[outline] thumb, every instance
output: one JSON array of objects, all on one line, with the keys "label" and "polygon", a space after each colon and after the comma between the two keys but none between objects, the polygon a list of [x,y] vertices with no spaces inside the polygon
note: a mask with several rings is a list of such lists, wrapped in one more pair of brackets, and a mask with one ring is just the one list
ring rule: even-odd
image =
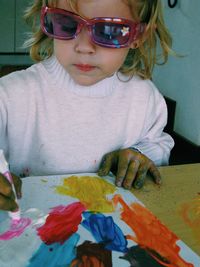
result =
[{"label": "thumb", "polygon": [[100,176],[104,176],[108,175],[111,169],[112,165],[112,153],[107,153],[109,154],[104,155],[100,164],[99,170],[98,171],[98,175]]},{"label": "thumb", "polygon": [[12,173],[13,182],[15,187],[16,193],[18,199],[22,197],[22,180],[17,176]]}]

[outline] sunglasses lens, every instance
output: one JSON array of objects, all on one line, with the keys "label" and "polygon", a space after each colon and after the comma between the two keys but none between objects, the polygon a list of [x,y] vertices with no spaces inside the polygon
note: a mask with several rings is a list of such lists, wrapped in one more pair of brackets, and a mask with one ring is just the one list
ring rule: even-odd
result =
[{"label": "sunglasses lens", "polygon": [[105,47],[115,48],[128,47],[130,43],[140,37],[144,31],[145,27],[145,23],[132,23],[127,20],[118,18],[101,18],[85,19],[74,13],[60,9],[44,7],[41,19],[42,26],[42,30],[51,37],[59,39],[67,40],[75,38],[81,31],[84,26],[88,28],[91,39],[95,44]]},{"label": "sunglasses lens", "polygon": [[100,44],[112,47],[114,46],[119,47],[125,45],[129,41],[130,33],[130,29],[129,25],[113,23],[98,22],[94,24],[92,28],[93,37],[94,41]]},{"label": "sunglasses lens", "polygon": [[78,23],[70,14],[69,16],[64,14],[56,13],[47,13],[44,18],[44,25],[46,32],[54,36],[54,38],[58,37],[59,38],[65,39],[69,39],[73,38],[76,33],[78,25]]}]

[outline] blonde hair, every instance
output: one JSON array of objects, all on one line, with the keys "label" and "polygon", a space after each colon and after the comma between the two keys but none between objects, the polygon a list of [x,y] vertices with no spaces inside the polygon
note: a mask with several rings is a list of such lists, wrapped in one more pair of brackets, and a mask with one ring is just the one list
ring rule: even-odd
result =
[{"label": "blonde hair", "polygon": [[[124,63],[118,71],[127,76],[139,75],[141,77],[145,79],[151,78],[154,65],[157,64],[165,64],[168,59],[168,55],[173,53],[171,49],[172,43],[172,39],[168,30],[164,22],[161,0],[126,0],[131,10],[134,18],[136,10],[141,22],[145,22],[147,25],[144,40],[139,40],[138,46],[134,49],[130,49],[126,59]],[[43,4],[43,0],[35,0],[33,5],[25,10],[25,18],[28,24],[31,25],[32,31],[30,38],[24,43],[25,47],[30,47],[30,55],[32,59],[38,62],[50,57],[53,53],[53,40],[43,33],[38,22],[40,18],[40,12]],[[77,0],[65,0],[68,1],[73,11],[77,11]],[[58,0],[47,0],[49,6],[56,7]],[[157,55],[157,46],[160,45],[160,53]]]}]

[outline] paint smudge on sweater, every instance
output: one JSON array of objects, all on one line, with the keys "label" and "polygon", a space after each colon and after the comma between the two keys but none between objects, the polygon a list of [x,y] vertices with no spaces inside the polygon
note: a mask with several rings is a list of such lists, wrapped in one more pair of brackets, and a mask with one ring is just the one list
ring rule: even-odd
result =
[{"label": "paint smudge on sweater", "polygon": [[75,176],[71,176],[68,178],[64,179],[63,184],[62,186],[57,186],[56,188],[56,192],[60,194],[67,195],[71,196],[78,199],[85,205],[86,209],[92,211],[106,213],[115,211],[113,206],[112,201],[108,200],[106,196],[109,194],[113,194],[115,192],[116,188],[115,186],[105,181],[101,178],[94,176],[79,176],[81,177]]},{"label": "paint smudge on sweater", "polygon": [[[115,195],[113,199],[116,206],[118,203],[122,205],[121,213],[121,217],[124,222],[126,222],[136,235],[134,236],[130,235],[126,237],[132,240],[138,244],[141,248],[146,249],[155,260],[165,266],[172,267],[178,266],[185,267],[193,267],[193,264],[188,263],[183,259],[179,256],[180,248],[176,243],[179,240],[177,236],[173,233],[165,226],[148,210],[143,206],[138,203],[132,203],[131,205],[127,205],[124,201],[120,195]],[[168,263],[163,262],[160,258],[164,258]],[[160,257],[157,256],[159,253]]]},{"label": "paint smudge on sweater", "polygon": [[0,240],[9,240],[15,237],[16,237],[20,236],[31,223],[31,219],[27,218],[22,218],[18,220],[12,220],[11,223],[10,228],[6,231],[4,233],[0,234]]},{"label": "paint smudge on sweater", "polygon": [[78,225],[81,223],[82,219],[82,212],[85,211],[85,207],[82,203],[78,202],[76,202],[66,206],[58,206],[53,208],[46,219],[46,220],[45,224],[37,229],[38,234],[43,242],[48,245],[54,243],[58,242],[58,243],[62,244],[73,234],[78,230]]}]

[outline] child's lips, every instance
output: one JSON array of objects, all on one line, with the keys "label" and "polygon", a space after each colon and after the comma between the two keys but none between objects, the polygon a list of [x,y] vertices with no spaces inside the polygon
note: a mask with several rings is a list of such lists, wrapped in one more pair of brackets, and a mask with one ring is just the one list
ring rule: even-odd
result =
[{"label": "child's lips", "polygon": [[83,71],[84,72],[88,72],[96,68],[94,67],[96,66],[94,66],[87,64],[74,64],[75,67],[79,70]]}]

